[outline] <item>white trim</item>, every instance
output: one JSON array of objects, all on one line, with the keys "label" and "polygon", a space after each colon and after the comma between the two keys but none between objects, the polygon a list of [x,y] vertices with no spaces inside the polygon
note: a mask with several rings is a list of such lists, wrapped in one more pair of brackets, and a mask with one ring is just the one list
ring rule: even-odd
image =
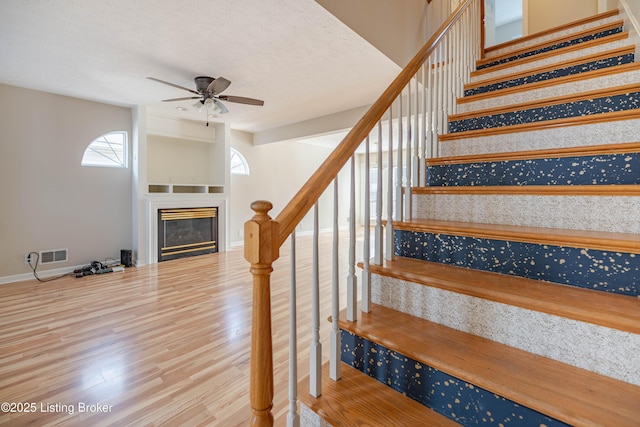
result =
[{"label": "white trim", "polygon": [[597,13],[599,14],[605,12],[607,9],[607,0],[598,0],[598,8]]},{"label": "white trim", "polygon": [[[60,268],[45,270],[41,271],[37,271],[38,276],[43,279],[66,274],[71,273],[76,269],[80,269],[84,267],[89,264],[81,264],[83,265],[72,266],[68,266]],[[32,280],[36,280],[32,271],[28,272],[30,273],[26,273],[8,276],[0,277],[0,285],[3,285],[16,282],[22,282]]]},{"label": "white trim", "polygon": [[528,17],[529,1],[530,0],[522,0],[522,36],[525,36],[529,35]]},{"label": "white trim", "polygon": [[626,17],[628,18],[635,30],[637,34],[640,34],[640,23],[638,19],[640,19],[640,17],[634,15],[634,11],[635,12],[627,2],[627,0],[619,0],[619,3],[622,7],[626,13]]}]

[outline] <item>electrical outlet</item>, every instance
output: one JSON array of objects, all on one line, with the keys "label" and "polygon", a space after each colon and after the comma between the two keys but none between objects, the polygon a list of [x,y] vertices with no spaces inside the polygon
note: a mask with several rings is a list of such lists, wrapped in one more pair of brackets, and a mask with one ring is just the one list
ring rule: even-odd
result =
[{"label": "electrical outlet", "polygon": [[25,265],[29,265],[31,259],[32,253],[26,253],[24,257],[24,263]]}]

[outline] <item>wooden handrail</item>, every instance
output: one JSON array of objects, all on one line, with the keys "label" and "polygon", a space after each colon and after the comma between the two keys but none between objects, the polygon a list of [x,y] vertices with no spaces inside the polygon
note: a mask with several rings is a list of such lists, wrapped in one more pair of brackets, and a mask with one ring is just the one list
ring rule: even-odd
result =
[{"label": "wooden handrail", "polygon": [[298,224],[317,201],[328,186],[337,176],[339,172],[396,99],[402,95],[402,91],[411,81],[436,48],[438,44],[468,8],[476,0],[465,0],[449,17],[370,108],[274,220],[268,215],[273,205],[267,201],[255,201],[251,207],[255,213],[254,217],[244,224],[245,259],[250,262],[253,284],[250,395],[252,412],[251,425],[255,427],[271,427],[274,422],[272,411],[273,403],[273,360],[271,327],[270,288],[270,276],[273,262],[279,257],[279,249]]},{"label": "wooden handrail", "polygon": [[465,0],[448,18],[407,65],[396,78],[345,137],[274,220],[280,225],[279,245],[283,244],[291,233],[319,198],[373,128],[419,70],[423,64],[433,52],[440,41],[474,0]]}]

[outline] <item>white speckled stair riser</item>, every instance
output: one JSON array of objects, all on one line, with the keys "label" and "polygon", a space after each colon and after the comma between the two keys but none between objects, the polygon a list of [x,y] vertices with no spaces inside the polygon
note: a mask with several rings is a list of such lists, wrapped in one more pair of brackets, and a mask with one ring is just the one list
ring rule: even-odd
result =
[{"label": "white speckled stair riser", "polygon": [[472,102],[459,104],[457,111],[458,114],[510,105],[547,99],[562,96],[566,96],[578,93],[630,84],[634,84],[640,81],[640,70],[632,71],[599,77],[574,81],[562,84],[558,84],[531,90],[526,90],[526,85],[519,87],[523,90],[508,95],[496,96]]},{"label": "white speckled stair riser", "polygon": [[513,65],[490,72],[485,72],[478,75],[471,76],[469,83],[474,83],[503,76],[526,71],[531,69],[545,66],[579,58],[586,56],[600,53],[606,51],[624,47],[631,44],[628,38],[617,41],[606,43],[591,47],[572,50],[565,53],[561,53],[537,60],[529,60],[525,62],[515,60]]},{"label": "white speckled stair riser", "polygon": [[556,148],[575,147],[610,144],[638,142],[640,138],[640,119],[626,120],[546,129],[516,133],[510,133],[444,141],[440,143],[440,149],[441,157],[494,153],[552,149]]},{"label": "white speckled stair riser", "polygon": [[333,427],[331,424],[327,422],[305,405],[306,404],[300,403],[300,426],[309,427]]},{"label": "white speckled stair riser", "polygon": [[478,298],[374,274],[372,278],[372,302],[447,326],[578,367],[640,386],[640,359],[637,354],[640,343],[640,335],[616,330]]},{"label": "white speckled stair riser", "polygon": [[413,195],[413,214],[415,219],[427,219],[537,227],[629,233],[640,233],[640,222],[637,217],[640,210],[640,196],[550,196],[528,195],[471,195],[427,194],[429,195]]},{"label": "white speckled stair riser", "polygon": [[585,30],[621,20],[621,16],[617,15],[582,25],[570,28],[565,30],[550,34],[548,34],[528,40],[487,53],[486,58],[491,58],[502,55],[502,54],[520,49],[540,43],[566,36],[570,34],[574,34]]}]

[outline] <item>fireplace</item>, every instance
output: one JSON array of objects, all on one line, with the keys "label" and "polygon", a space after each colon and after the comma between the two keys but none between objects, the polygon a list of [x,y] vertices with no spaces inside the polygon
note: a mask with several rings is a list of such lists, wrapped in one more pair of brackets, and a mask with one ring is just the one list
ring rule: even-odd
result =
[{"label": "fireplace", "polygon": [[218,251],[218,207],[199,207],[192,208],[158,209],[158,261],[163,261],[216,252]]}]

